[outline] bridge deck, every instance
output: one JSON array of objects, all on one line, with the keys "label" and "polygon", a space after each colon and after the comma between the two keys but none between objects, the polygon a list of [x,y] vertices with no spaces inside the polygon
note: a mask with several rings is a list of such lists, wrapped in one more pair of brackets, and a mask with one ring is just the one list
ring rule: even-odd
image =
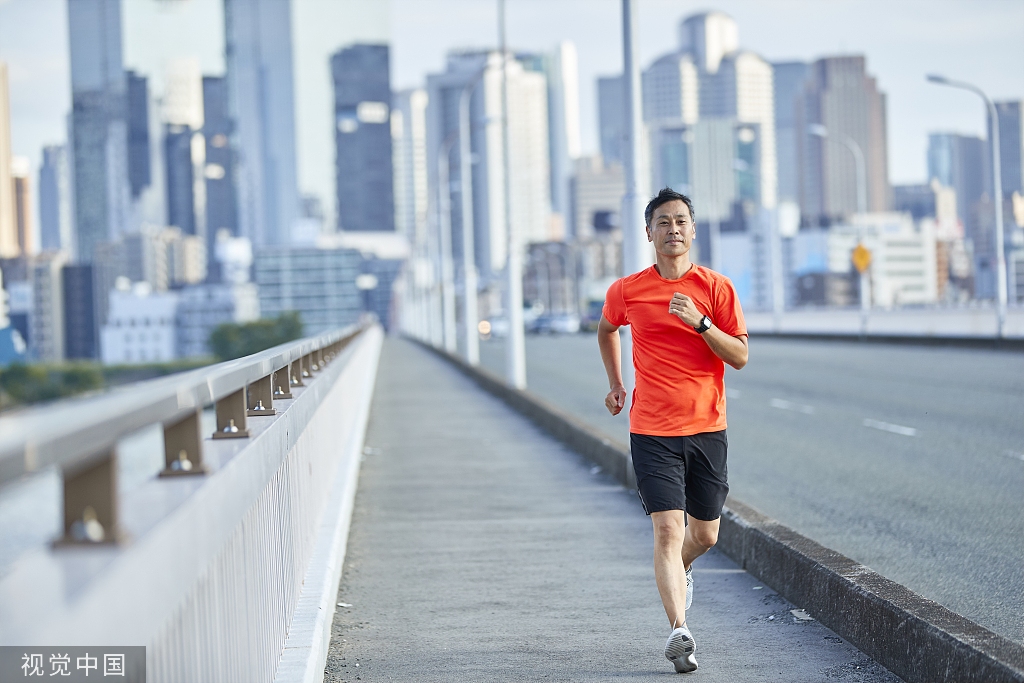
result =
[{"label": "bridge deck", "polygon": [[[669,629],[658,598],[651,565],[652,530],[634,494],[617,485],[433,355],[409,342],[389,339],[384,347],[338,602],[352,605],[338,608],[333,627],[325,681],[552,681],[655,680],[673,671],[661,652]],[[695,564],[695,600],[687,619],[697,640],[701,681],[823,680],[896,681],[895,677],[815,621],[798,621],[789,613],[793,606],[714,550]]]}]

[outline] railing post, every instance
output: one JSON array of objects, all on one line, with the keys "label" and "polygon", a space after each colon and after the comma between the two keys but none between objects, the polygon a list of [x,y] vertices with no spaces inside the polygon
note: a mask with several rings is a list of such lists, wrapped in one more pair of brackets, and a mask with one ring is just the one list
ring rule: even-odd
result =
[{"label": "railing post", "polygon": [[293,361],[289,365],[290,383],[292,387],[297,387],[304,386],[301,357]]},{"label": "railing post", "polygon": [[318,372],[320,369],[320,367],[316,360],[316,352],[317,351],[313,350],[306,356],[310,371],[313,372]]},{"label": "railing post", "polygon": [[165,468],[160,474],[161,477],[206,474],[208,470],[205,466],[203,460],[201,426],[201,411],[197,409],[175,423],[164,426]]},{"label": "railing post", "polygon": [[123,536],[119,524],[117,492],[117,467],[116,448],[100,455],[98,460],[79,468],[68,468],[63,471],[63,537],[54,543],[58,546],[65,545],[112,543],[123,541]]},{"label": "railing post", "polygon": [[273,407],[272,402],[273,398],[271,384],[273,374],[264,377],[248,385],[247,391],[248,395],[248,416],[266,416],[275,415],[276,411]]},{"label": "railing post", "polygon": [[246,438],[251,436],[247,427],[247,417],[245,393],[245,389],[240,389],[216,401],[215,407],[217,424],[216,432],[211,436],[215,439],[232,438]]},{"label": "railing post", "polygon": [[290,365],[286,364],[285,366],[277,370],[272,374],[273,400],[285,399],[289,399],[293,398],[290,387],[289,371]]}]

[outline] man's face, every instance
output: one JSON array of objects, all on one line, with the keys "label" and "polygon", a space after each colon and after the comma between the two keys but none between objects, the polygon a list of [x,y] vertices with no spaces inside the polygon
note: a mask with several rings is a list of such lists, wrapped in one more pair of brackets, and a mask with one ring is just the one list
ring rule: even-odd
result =
[{"label": "man's face", "polygon": [[695,228],[687,205],[682,200],[674,200],[663,204],[656,208],[652,216],[651,223],[647,228],[648,240],[653,243],[657,252],[665,256],[678,256],[688,252],[695,236]]}]

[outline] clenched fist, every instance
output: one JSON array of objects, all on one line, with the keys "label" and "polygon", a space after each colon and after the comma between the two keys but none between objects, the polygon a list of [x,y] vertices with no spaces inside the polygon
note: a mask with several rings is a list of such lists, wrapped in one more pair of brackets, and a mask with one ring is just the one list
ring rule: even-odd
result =
[{"label": "clenched fist", "polygon": [[616,415],[620,413],[624,405],[626,397],[626,391],[623,386],[618,385],[609,392],[605,399],[605,403],[606,407],[612,415]]},{"label": "clenched fist", "polygon": [[676,292],[673,296],[669,304],[669,313],[678,317],[683,322],[691,327],[698,327],[704,314],[697,309],[691,298],[684,294]]}]

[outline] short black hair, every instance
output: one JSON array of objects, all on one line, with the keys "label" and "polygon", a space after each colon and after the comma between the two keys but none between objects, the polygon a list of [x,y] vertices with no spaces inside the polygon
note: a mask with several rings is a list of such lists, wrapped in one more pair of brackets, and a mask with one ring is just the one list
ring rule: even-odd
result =
[{"label": "short black hair", "polygon": [[669,187],[665,187],[659,191],[657,195],[650,200],[645,210],[645,224],[649,227],[655,210],[660,206],[666,203],[677,200],[685,203],[688,208],[692,221],[695,221],[695,215],[692,200],[687,196],[675,191]]}]

